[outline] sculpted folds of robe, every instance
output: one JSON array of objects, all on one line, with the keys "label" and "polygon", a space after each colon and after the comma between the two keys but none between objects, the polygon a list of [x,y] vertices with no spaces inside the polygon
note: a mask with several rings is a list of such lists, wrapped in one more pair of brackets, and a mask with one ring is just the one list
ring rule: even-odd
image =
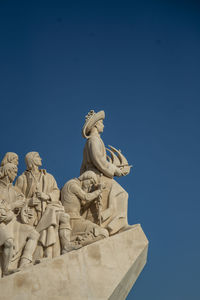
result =
[{"label": "sculpted folds of robe", "polygon": [[[83,159],[80,173],[90,170],[94,171],[98,176],[100,182],[101,180],[106,184],[106,189],[102,193],[102,217],[103,221],[102,226],[108,228],[111,234],[115,233],[127,225],[127,216],[128,194],[113,178],[115,174],[116,166],[107,160],[106,155],[106,151],[104,143],[99,135],[91,135],[87,140],[84,149],[83,155]],[[92,211],[88,212],[88,218],[94,222],[97,220],[92,219]],[[101,173],[103,176],[99,177]],[[92,210],[92,205],[90,209]]]},{"label": "sculpted folds of robe", "polygon": [[57,184],[53,176],[45,171],[46,170],[38,170],[40,171],[40,175],[39,180],[36,180],[31,171],[26,171],[21,175],[17,178],[15,185],[24,195],[26,197],[27,201],[28,202],[31,198],[36,197],[36,193],[37,191],[42,192],[46,194],[50,197],[50,201],[46,202],[47,201],[41,201],[38,205],[33,208],[32,208],[34,216],[33,220],[33,224],[35,227],[38,223],[48,204],[59,203],[60,192],[57,186]]},{"label": "sculpted folds of robe", "polygon": [[15,185],[25,196],[27,200],[27,204],[29,205],[29,200],[34,197],[36,197],[36,191],[42,192],[49,196],[50,200],[46,201],[42,201],[36,206],[32,207],[33,218],[31,223],[41,235],[39,240],[42,246],[45,247],[54,246],[53,255],[55,256],[59,255],[60,248],[58,234],[58,219],[57,212],[61,211],[64,212],[64,209],[59,200],[60,196],[60,190],[58,189],[56,181],[52,175],[41,169],[40,171],[40,175],[37,180],[31,171],[25,171],[22,175],[17,178]]},{"label": "sculpted folds of robe", "polygon": [[[5,204],[1,208],[1,214],[13,213],[13,216],[8,223],[0,222],[0,246],[2,246],[7,239],[11,238],[14,242],[14,251],[12,259],[10,265],[14,268],[18,267],[17,266],[28,237],[32,235],[37,236],[38,233],[35,231],[33,227],[25,224],[20,223],[17,219],[16,215],[12,211],[16,208],[15,203],[19,200],[24,198],[24,195],[18,191],[18,189],[14,187],[11,183],[7,184],[0,180],[0,192],[1,202]],[[1,248],[0,251],[1,253]]]}]

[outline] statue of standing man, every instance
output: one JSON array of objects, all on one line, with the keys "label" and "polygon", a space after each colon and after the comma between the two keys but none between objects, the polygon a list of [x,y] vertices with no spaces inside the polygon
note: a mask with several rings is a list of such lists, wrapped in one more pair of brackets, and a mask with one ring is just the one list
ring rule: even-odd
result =
[{"label": "statue of standing man", "polygon": [[[103,121],[105,117],[104,111],[100,111],[97,113],[90,111],[86,117],[85,123],[82,129],[82,134],[86,141],[83,154],[83,159],[80,173],[82,174],[86,171],[93,171],[97,175],[99,182],[105,184],[106,188],[102,191],[101,208],[101,226],[107,229],[110,235],[112,235],[128,227],[127,214],[128,198],[128,194],[113,178],[116,176],[126,176],[130,171],[130,167],[128,164],[122,165],[115,165],[114,160],[109,159],[107,155],[104,143],[100,136],[103,131],[104,127]],[[87,218],[93,222],[98,223],[98,219],[94,220],[93,218],[96,207],[91,205],[87,214]],[[117,156],[112,152],[112,156],[117,159]],[[113,149],[115,150],[122,156],[114,147]]]},{"label": "statue of standing man", "polygon": [[27,170],[17,178],[15,185],[24,195],[26,199],[27,205],[31,208],[33,216],[31,225],[33,225],[40,234],[36,255],[36,259],[45,257],[50,258],[60,255],[60,245],[62,254],[80,248],[80,246],[70,242],[71,232],[70,219],[69,215],[64,212],[64,208],[60,201],[60,191],[58,188],[55,178],[45,170],[40,168],[42,164],[42,160],[38,152],[30,152],[26,154],[25,159]]}]

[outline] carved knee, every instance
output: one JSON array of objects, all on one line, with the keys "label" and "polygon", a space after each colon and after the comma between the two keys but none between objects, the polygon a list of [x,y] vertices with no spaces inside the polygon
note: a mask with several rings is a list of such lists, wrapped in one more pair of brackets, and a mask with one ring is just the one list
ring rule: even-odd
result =
[{"label": "carved knee", "polygon": [[58,227],[61,229],[66,229],[64,228],[69,229],[71,230],[70,221],[70,217],[66,212],[65,214],[64,212],[60,214],[59,222],[60,226]]}]

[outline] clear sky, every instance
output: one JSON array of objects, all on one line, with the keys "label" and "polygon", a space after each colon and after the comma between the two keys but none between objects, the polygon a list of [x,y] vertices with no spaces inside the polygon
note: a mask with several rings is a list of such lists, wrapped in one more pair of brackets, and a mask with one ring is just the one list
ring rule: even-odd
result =
[{"label": "clear sky", "polygon": [[20,158],[19,174],[25,170],[24,155],[30,151],[38,151],[43,159],[43,167],[54,175],[60,188],[69,179],[79,175],[84,140],[80,135],[85,116],[90,109],[99,110],[104,109],[106,114],[103,138],[106,145],[110,144],[121,149],[134,167],[130,175],[117,181],[129,192],[129,224],[140,223],[150,241],[148,262],[128,297],[129,300],[200,300],[199,283],[200,257],[200,241],[199,237],[200,221],[199,213],[200,209],[200,130],[200,2],[191,0],[185,1],[166,0],[114,1],[74,1],[42,1],[0,0],[0,86],[1,140],[0,157],[9,150],[18,153]]}]

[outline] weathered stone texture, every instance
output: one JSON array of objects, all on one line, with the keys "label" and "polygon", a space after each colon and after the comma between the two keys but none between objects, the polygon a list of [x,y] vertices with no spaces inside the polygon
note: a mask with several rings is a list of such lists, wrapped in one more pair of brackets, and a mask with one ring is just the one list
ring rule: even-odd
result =
[{"label": "weathered stone texture", "polygon": [[143,268],[146,262],[148,246],[148,241],[139,224],[128,230],[77,250],[47,261],[35,266],[30,266],[23,271],[11,275],[0,280],[0,300],[57,300],[114,300],[124,300]]}]

